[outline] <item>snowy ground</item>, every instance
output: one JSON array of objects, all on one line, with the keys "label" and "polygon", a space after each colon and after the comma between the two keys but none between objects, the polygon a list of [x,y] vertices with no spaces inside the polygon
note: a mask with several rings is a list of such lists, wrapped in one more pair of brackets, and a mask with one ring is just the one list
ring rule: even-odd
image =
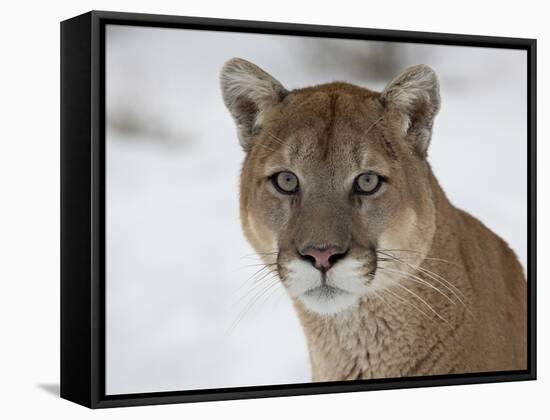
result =
[{"label": "snowy ground", "polygon": [[[341,79],[379,89],[385,84],[374,70],[363,75],[354,62],[344,60],[361,50],[374,54],[382,44],[339,40],[330,41],[292,37],[109,26],[107,38],[107,368],[107,394],[305,382],[310,381],[306,346],[296,317],[280,285],[275,285],[233,326],[246,304],[261,290],[244,283],[257,270],[251,249],[241,235],[238,217],[238,176],[243,154],[238,144],[234,126],[222,103],[218,83],[219,69],[228,58],[238,56],[254,61],[290,88]],[[509,242],[525,266],[526,258],[526,57],[523,51],[416,45],[402,45],[394,58],[400,66],[427,62],[439,73],[442,87],[442,109],[437,119],[429,158],[436,174],[454,204],[470,212]]]}]

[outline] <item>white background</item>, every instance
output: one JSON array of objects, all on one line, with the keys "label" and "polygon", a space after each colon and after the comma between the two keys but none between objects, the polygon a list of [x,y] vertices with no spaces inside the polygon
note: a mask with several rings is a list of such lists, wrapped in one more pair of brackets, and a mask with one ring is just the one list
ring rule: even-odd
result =
[{"label": "white background", "polygon": [[[98,9],[337,25],[539,38],[539,175],[539,214],[549,211],[547,198],[542,194],[545,177],[550,176],[541,163],[550,157],[543,141],[548,131],[543,117],[548,114],[545,74],[549,74],[547,38],[549,34],[542,2],[487,3],[464,1],[449,4],[442,2],[388,2],[374,5],[355,1],[311,5],[294,1],[272,3],[231,1],[218,3],[205,1],[171,2],[158,0],[154,2],[106,1],[49,4],[13,3],[3,9],[1,86],[2,124],[0,173],[2,197],[0,224],[0,258],[2,343],[0,363],[2,403],[0,409],[4,418],[54,417],[70,419],[96,417],[125,418],[259,418],[276,418],[300,415],[319,418],[349,417],[420,418],[517,418],[540,411],[539,418],[549,411],[547,400],[549,364],[545,356],[548,352],[547,307],[539,306],[539,380],[535,382],[437,388],[231,402],[122,409],[92,412],[54,397],[58,385],[59,319],[59,156],[58,152],[59,116],[59,21],[91,9]],[[539,217],[538,281],[539,305],[546,294],[545,278],[549,267],[543,254],[548,233],[547,222]]]},{"label": "white background", "polygon": [[518,50],[322,39],[299,37],[108,25],[106,43],[106,393],[111,394],[309,382],[311,377],[307,350],[301,326],[280,281],[264,271],[257,277],[259,259],[243,237],[239,223],[238,178],[244,154],[238,142],[234,123],[222,100],[218,79],[223,62],[234,56],[243,57],[263,67],[290,89],[338,79],[379,90],[407,66],[427,62],[437,72],[441,86],[442,107],[436,119],[428,157],[435,174],[453,204],[471,213],[508,242],[525,266],[527,247],[526,93],[527,69],[526,52]]}]

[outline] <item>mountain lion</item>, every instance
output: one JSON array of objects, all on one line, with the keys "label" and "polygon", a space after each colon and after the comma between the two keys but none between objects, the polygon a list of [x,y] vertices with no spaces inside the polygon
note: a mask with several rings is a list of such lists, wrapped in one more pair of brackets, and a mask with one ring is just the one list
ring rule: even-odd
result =
[{"label": "mountain lion", "polygon": [[223,98],[237,126],[239,141],[246,154],[241,174],[240,207],[243,232],[268,269],[276,273],[293,302],[308,342],[313,381],[327,381],[526,369],[526,281],[519,261],[505,242],[475,218],[450,204],[426,160],[434,118],[440,107],[439,83],[433,70],[425,65],[411,66],[390,82],[381,93],[345,83],[337,82],[288,91],[278,81],[252,63],[236,57],[227,62],[220,73]]}]

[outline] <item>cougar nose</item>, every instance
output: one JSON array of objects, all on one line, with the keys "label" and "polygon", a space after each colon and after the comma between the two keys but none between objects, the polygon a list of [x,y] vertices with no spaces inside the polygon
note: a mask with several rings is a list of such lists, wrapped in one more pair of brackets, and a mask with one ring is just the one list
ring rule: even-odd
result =
[{"label": "cougar nose", "polygon": [[345,256],[347,252],[342,252],[340,248],[334,247],[332,246],[327,248],[322,248],[310,247],[301,252],[300,253],[303,258],[310,261],[316,268],[323,272],[328,271],[337,261],[341,259]]}]

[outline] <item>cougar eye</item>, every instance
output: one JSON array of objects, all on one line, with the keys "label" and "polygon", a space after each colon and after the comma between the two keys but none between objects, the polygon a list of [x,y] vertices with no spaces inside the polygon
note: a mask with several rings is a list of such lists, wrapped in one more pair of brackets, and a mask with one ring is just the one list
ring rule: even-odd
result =
[{"label": "cougar eye", "polygon": [[274,186],[280,193],[287,194],[293,194],[297,192],[299,186],[298,179],[295,174],[289,171],[283,171],[276,174],[272,177],[272,182]]},{"label": "cougar eye", "polygon": [[355,179],[354,186],[354,191],[359,194],[370,195],[375,193],[380,187],[382,183],[381,177],[376,174],[371,172],[361,174]]}]

